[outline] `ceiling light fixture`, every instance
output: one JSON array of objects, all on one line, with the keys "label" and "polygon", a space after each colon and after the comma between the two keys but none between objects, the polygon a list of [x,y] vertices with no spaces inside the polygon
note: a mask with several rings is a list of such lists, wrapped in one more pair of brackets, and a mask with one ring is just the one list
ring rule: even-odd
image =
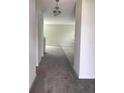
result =
[{"label": "ceiling light fixture", "polygon": [[58,2],[59,4],[59,0],[54,0],[56,1],[56,5],[53,11],[54,15],[55,16],[59,16],[57,15],[61,14],[60,8]]}]

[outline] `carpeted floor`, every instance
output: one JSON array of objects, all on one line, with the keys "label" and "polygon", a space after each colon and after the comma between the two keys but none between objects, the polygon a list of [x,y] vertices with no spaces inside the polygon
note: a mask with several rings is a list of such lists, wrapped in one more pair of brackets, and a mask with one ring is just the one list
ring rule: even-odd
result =
[{"label": "carpeted floor", "polygon": [[95,80],[81,80],[77,79],[77,78],[73,70],[68,61],[68,60],[64,54],[63,50],[61,48],[57,47],[47,47],[47,50],[46,54],[41,63],[37,69],[37,76],[35,81],[30,91],[30,93],[95,93]]}]

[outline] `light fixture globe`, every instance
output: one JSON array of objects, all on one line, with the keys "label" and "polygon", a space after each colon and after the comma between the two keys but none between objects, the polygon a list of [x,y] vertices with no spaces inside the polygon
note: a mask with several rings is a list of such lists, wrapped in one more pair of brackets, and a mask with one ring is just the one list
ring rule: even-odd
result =
[{"label": "light fixture globe", "polygon": [[54,9],[53,13],[57,13],[56,9],[55,11]]},{"label": "light fixture globe", "polygon": [[61,11],[57,11],[60,13],[61,13]]},{"label": "light fixture globe", "polygon": [[59,1],[60,0],[56,0],[56,4],[57,3],[53,11],[54,16],[59,16],[57,15],[61,14],[60,8],[58,3]]}]

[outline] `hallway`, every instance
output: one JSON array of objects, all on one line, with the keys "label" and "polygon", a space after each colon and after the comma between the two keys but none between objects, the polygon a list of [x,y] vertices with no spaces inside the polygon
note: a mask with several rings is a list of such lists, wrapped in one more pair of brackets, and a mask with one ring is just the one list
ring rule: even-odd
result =
[{"label": "hallway", "polygon": [[30,93],[95,93],[95,80],[79,80],[77,79],[75,74],[68,60],[65,55],[63,49],[59,47],[55,47],[49,46],[46,50],[46,54],[41,63],[37,69],[37,76],[33,85],[31,89]]}]

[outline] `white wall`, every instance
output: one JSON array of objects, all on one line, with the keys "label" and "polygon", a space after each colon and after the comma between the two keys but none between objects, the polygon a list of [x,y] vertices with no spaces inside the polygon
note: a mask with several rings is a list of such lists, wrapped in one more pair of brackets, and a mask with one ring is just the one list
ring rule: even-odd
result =
[{"label": "white wall", "polygon": [[[77,11],[76,18],[76,33],[77,31],[76,36],[76,41],[77,41],[75,45],[76,47],[76,53],[74,65],[74,68],[80,79],[90,79],[95,78],[95,51],[94,53],[95,49],[95,1],[93,0],[77,0],[77,6],[76,13]],[[78,49],[79,47],[80,51]],[[81,46],[78,46],[79,45]]]},{"label": "white wall", "polygon": [[38,24],[39,22],[38,26],[39,30],[38,31],[38,35],[39,39],[38,37],[39,42],[38,46],[39,44],[39,61],[42,59],[40,58],[44,56],[43,50],[44,52],[43,48],[44,49],[43,47],[44,45],[43,46],[44,42],[43,38],[44,40],[43,29],[43,15],[41,11],[40,10],[39,15]]},{"label": "white wall", "polygon": [[41,1],[40,0],[36,0],[36,47],[37,45],[36,49],[37,55],[36,54],[37,58],[36,65],[37,67],[41,61],[41,57],[43,56],[43,42],[44,44],[43,37],[43,15]]},{"label": "white wall", "polygon": [[80,60],[80,42],[81,34],[80,36],[81,32],[81,15],[82,11],[81,13],[82,4],[82,0],[77,0],[76,3],[75,16],[75,43],[74,48],[75,46],[74,52],[75,50],[74,54],[75,52],[74,57],[74,69],[77,75],[79,76]]},{"label": "white wall", "polygon": [[41,60],[42,52],[42,45],[43,47],[42,43],[43,39],[42,40],[43,36],[42,37],[43,33],[42,35],[43,29],[43,18],[42,14],[41,5],[39,5],[40,0],[30,0],[29,3],[30,1],[29,6],[30,6],[29,13],[29,86],[30,88],[36,76],[36,66],[38,66],[38,65]]},{"label": "white wall", "polygon": [[80,52],[81,50],[80,57],[80,76],[78,77],[83,78],[95,78],[95,0],[82,0],[82,17],[81,32],[81,48]]},{"label": "white wall", "polygon": [[35,8],[35,0],[30,0],[29,3],[29,86],[30,88],[36,76],[36,72],[35,74],[36,70],[35,68],[36,64],[36,21],[35,16],[36,18],[36,14],[35,11],[36,13]]},{"label": "white wall", "polygon": [[58,46],[63,44],[64,45],[70,44],[73,43],[74,39],[74,25],[70,25],[60,24],[56,25],[58,24],[45,24],[44,27],[44,34],[46,38],[46,44],[49,45],[58,45]]}]

